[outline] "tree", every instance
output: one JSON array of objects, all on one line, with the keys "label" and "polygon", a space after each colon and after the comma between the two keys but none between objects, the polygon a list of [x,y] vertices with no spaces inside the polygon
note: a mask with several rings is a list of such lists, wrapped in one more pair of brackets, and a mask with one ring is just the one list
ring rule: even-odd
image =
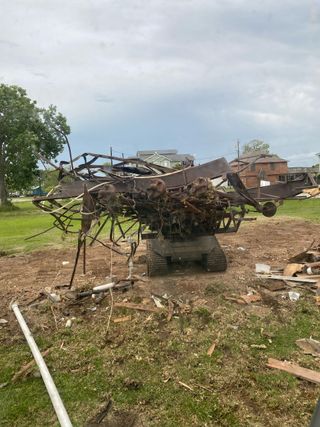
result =
[{"label": "tree", "polygon": [[256,151],[267,153],[269,153],[270,149],[270,145],[261,140],[255,139],[253,140],[252,140],[243,146],[243,151],[242,149],[243,154],[244,154]]},{"label": "tree", "polygon": [[27,97],[26,91],[22,87],[0,84],[0,206],[8,203],[8,189],[15,191],[20,191],[28,187],[33,181],[38,169],[38,164],[39,154],[51,160],[63,150],[63,146],[67,141],[67,136],[71,131],[64,116],[57,111],[56,107],[51,105],[46,109],[38,107],[36,102]]}]

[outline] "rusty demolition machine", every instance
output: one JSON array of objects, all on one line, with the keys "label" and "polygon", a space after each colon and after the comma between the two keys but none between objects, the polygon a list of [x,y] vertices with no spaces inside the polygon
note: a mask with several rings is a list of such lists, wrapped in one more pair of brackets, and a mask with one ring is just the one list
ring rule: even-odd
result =
[{"label": "rusty demolition machine", "polygon": [[[81,250],[85,251],[86,244],[100,243],[111,250],[127,256],[128,262],[131,260],[141,239],[147,239],[147,258],[148,274],[152,276],[165,274],[172,263],[184,261],[200,261],[206,271],[224,271],[227,266],[226,257],[216,238],[216,234],[236,232],[250,209],[269,217],[273,216],[282,200],[297,196],[303,189],[318,186],[312,176],[306,173],[291,181],[275,183],[267,186],[247,189],[242,182],[238,173],[232,172],[226,158],[220,158],[198,166],[190,166],[178,171],[144,161],[138,158],[126,158],[90,153],[85,153],[67,162],[60,162],[59,167],[53,166],[59,170],[58,185],[44,197],[35,197],[33,203],[54,218],[53,225],[65,233],[78,233],[78,244],[72,276],[70,282],[71,287]],[[127,242],[128,251],[123,251],[120,242]]]}]

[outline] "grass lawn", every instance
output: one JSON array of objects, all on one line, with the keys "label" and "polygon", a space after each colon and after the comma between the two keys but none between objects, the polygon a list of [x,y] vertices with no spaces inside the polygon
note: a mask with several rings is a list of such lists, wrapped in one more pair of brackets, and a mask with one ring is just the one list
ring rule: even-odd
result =
[{"label": "grass lawn", "polygon": [[[30,240],[24,240],[28,237],[41,232],[51,227],[53,222],[52,216],[41,211],[32,204],[31,200],[25,201],[17,200],[14,204],[15,209],[7,211],[0,211],[0,252],[10,253],[25,252],[41,248],[56,246],[61,246],[66,244],[65,237],[61,231],[57,229],[50,230],[46,233],[34,238]],[[68,236],[67,242],[74,241],[74,238]]]},{"label": "grass lawn", "polygon": [[[223,297],[223,286],[212,282],[207,288],[209,293],[213,290],[217,306],[213,313],[202,307],[184,318],[183,323],[178,318],[167,323],[165,315],[152,315],[124,310],[116,312],[116,316],[132,315],[130,323],[113,324],[107,337],[105,332],[106,314],[99,308],[100,314],[89,322],[79,315],[71,330],[65,329],[62,321],[58,331],[47,334],[39,331],[34,335],[41,349],[52,347],[52,352],[45,358],[74,425],[81,427],[96,412],[99,405],[111,395],[117,411],[132,411],[139,415],[140,420],[149,420],[145,425],[162,427],[207,426],[227,427],[262,426],[278,427],[285,425],[295,427],[307,425],[319,394],[319,386],[300,381],[291,375],[265,368],[268,357],[299,361],[301,365],[318,370],[318,363],[310,356],[301,354],[294,343],[297,338],[312,336],[316,339],[320,339],[318,328],[320,317],[318,309],[311,300],[299,301],[288,309],[284,318],[277,311],[263,319],[246,315],[237,304],[227,302]],[[0,426],[27,427],[58,426],[52,408],[41,379],[32,375],[13,384],[9,383],[12,377],[22,365],[31,360],[31,354],[23,339],[17,337],[14,345],[2,345],[0,349],[1,382],[9,382],[8,386],[0,389]],[[209,347],[218,336],[218,346],[211,357],[206,354]],[[53,319],[48,303],[42,310],[47,316],[47,325]],[[251,346],[264,345],[263,351]]]},{"label": "grass lawn", "polygon": [[286,200],[282,206],[280,206],[277,212],[277,215],[283,215],[293,217],[300,218],[317,222],[320,222],[320,198],[316,199],[315,197],[311,199],[303,200]]}]

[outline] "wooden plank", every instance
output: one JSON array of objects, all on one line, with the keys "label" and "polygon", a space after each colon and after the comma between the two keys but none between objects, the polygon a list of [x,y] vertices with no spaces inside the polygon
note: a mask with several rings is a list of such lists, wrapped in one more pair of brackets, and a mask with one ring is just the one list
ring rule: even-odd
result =
[{"label": "wooden plank", "polygon": [[255,302],[261,301],[261,299],[262,299],[260,294],[254,294],[250,295],[241,295],[240,298],[241,298],[246,302],[244,303],[249,304]]},{"label": "wooden plank", "polygon": [[290,281],[298,282],[303,283],[316,284],[317,282],[317,280],[313,279],[308,279],[296,277],[287,276],[275,275],[257,275],[257,277],[266,279]]},{"label": "wooden plank", "polygon": [[298,377],[317,384],[320,384],[320,372],[313,371],[313,370],[301,367],[299,365],[285,361],[281,361],[276,359],[270,358],[269,357],[267,365],[269,368],[273,368],[285,371]]},{"label": "wooden plank", "polygon": [[304,265],[302,264],[295,263],[291,263],[287,265],[284,270],[283,273],[284,276],[293,276],[295,273],[303,271],[302,270]]},{"label": "wooden plank", "polygon": [[126,317],[121,317],[113,319],[113,322],[116,323],[120,323],[124,322],[131,321],[132,317],[130,316],[124,316]]},{"label": "wooden plank", "polygon": [[[30,362],[23,366],[22,366],[20,370],[14,374],[11,381],[14,383],[21,377],[25,377],[36,364],[35,360],[33,358]],[[44,357],[46,356],[50,353],[51,349],[52,348],[48,348],[48,349],[41,353],[43,358]]]},{"label": "wooden plank", "polygon": [[116,303],[115,302],[114,307],[132,309],[142,311],[154,312],[155,313],[161,312],[161,309],[159,309],[155,307],[148,307],[148,306],[131,303]]}]

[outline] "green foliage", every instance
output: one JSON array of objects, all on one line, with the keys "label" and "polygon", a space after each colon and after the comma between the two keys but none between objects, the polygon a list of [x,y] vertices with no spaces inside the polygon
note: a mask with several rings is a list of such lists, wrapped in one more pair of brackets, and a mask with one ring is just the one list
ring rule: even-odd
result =
[{"label": "green foliage", "polygon": [[243,151],[242,149],[243,154],[245,154],[256,151],[262,151],[266,153],[269,153],[270,151],[270,145],[261,140],[255,139],[253,140],[252,140],[243,146]]},{"label": "green foliage", "polygon": [[41,184],[42,189],[47,192],[48,192],[54,187],[58,184],[58,179],[59,171],[55,169],[51,169],[43,170],[39,171],[39,176]]},{"label": "green foliage", "polygon": [[57,111],[56,107],[51,105],[46,109],[37,107],[36,102],[27,97],[26,91],[21,87],[2,84],[0,86],[0,204],[5,204],[7,200],[8,187],[12,191],[20,191],[25,189],[32,184],[37,170],[38,153],[50,159],[54,157],[62,151],[67,136],[71,131],[64,116]]}]

